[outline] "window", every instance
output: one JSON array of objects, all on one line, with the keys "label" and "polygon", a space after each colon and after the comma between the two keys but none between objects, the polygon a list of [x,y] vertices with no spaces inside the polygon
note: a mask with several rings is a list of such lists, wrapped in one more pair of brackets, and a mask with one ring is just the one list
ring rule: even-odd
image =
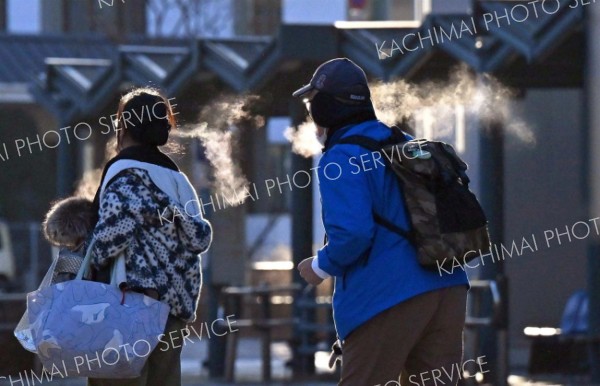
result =
[{"label": "window", "polygon": [[8,33],[21,34],[37,34],[41,32],[40,0],[6,0],[9,2],[0,1],[0,6],[6,6],[6,25]]},{"label": "window", "polygon": [[198,37],[231,37],[233,33],[235,18],[232,14],[234,10],[233,0],[187,0],[183,1],[165,0],[148,0],[146,8],[147,26],[147,34],[153,36]]},{"label": "window", "polygon": [[431,0],[348,0],[348,4],[349,20],[364,21],[383,21],[387,20],[402,21],[423,20],[431,10]]}]

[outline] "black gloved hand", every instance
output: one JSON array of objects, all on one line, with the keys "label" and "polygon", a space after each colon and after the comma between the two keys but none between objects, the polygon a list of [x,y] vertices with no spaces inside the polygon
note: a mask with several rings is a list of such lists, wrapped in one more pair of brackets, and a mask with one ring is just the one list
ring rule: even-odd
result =
[{"label": "black gloved hand", "polygon": [[332,349],[329,360],[329,369],[333,369],[335,365],[339,360],[341,363],[342,357],[342,346],[340,341],[336,340],[332,346]]}]

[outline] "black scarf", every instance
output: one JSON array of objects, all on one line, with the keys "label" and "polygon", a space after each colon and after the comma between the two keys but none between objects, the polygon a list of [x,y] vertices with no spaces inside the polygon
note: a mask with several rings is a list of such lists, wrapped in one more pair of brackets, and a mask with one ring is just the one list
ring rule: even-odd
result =
[{"label": "black scarf", "polygon": [[349,117],[334,125],[327,130],[327,136],[322,152],[324,153],[332,147],[336,143],[332,143],[332,139],[337,131],[350,125],[356,125],[366,121],[372,120],[376,120],[377,118],[373,110],[363,110],[356,114]]},{"label": "black scarf", "polygon": [[[175,171],[179,171],[177,164],[168,156],[160,151],[158,147],[145,145],[137,145],[128,147],[120,151],[115,157],[108,161],[104,167],[101,180],[93,201],[94,214],[95,212],[97,217],[98,215],[100,207],[100,193],[103,181],[109,168],[117,161],[126,159],[149,163],[167,168]],[[96,216],[96,223],[98,219]]]}]

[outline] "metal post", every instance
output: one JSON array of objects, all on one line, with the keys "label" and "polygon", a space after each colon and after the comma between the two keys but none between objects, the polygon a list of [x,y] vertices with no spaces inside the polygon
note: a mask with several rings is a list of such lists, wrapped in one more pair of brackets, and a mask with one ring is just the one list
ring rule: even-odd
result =
[{"label": "metal post", "polygon": [[[596,7],[586,8],[584,9],[587,47],[584,79],[585,103],[584,112],[586,116],[584,129],[587,130],[588,141],[587,156],[588,163],[587,176],[583,179],[588,182],[585,188],[590,218],[597,218],[600,212],[600,155],[597,150],[600,143],[600,111],[597,107],[600,100],[600,74],[597,69],[600,64],[600,45],[594,38],[600,31],[600,10]],[[591,383],[600,383],[600,243],[596,241],[591,241],[588,247],[588,279],[589,309],[589,326],[588,337],[590,341],[590,351]]]},{"label": "metal post", "polygon": [[[75,151],[77,146],[74,142],[70,144],[66,141],[62,137],[58,147],[57,162],[57,181],[56,188],[58,197],[65,197],[73,193],[73,185],[75,181],[75,165],[77,164],[75,156]],[[69,126],[69,122],[65,120],[61,122],[60,128]]]},{"label": "metal post", "polygon": [[[313,241],[313,211],[312,186],[302,189],[295,189],[291,192],[292,196],[291,203],[292,225],[292,253],[294,266],[297,266],[300,261],[313,255],[312,245]],[[294,372],[300,375],[305,374],[313,374],[315,370],[314,363],[314,359],[311,361],[308,355],[294,351]],[[303,104],[298,101],[293,100],[290,105],[290,114],[293,126],[298,126],[305,118],[305,108]],[[312,167],[312,159],[293,154],[291,164],[293,173],[299,170],[310,170]],[[293,283],[306,284],[299,274],[297,270],[293,270]],[[294,302],[294,318],[301,318],[302,310]],[[295,337],[294,341],[299,342],[301,341],[300,333],[296,328],[294,332]],[[312,311],[305,322],[314,321],[314,311]],[[315,292],[313,288],[308,296],[314,297]]]},{"label": "metal post", "polygon": [[[208,358],[209,376],[211,379],[222,378],[225,374],[226,339],[222,337],[214,337],[208,341]],[[211,271],[210,267],[207,271],[206,279],[208,286],[208,308],[209,320],[213,321],[220,317],[220,311],[219,298],[222,288],[211,283]]]},{"label": "metal post", "polygon": [[261,329],[262,361],[262,378],[264,382],[271,382],[271,331],[268,324],[271,317],[270,294],[265,288],[265,292],[258,297],[261,299],[261,307],[262,321],[263,325]]},{"label": "metal post", "polygon": [[[481,201],[486,213],[489,223],[490,234],[494,245],[502,242],[504,238],[503,226],[504,222],[503,206],[504,174],[504,137],[502,124],[492,122],[482,132],[480,142],[481,174],[487,176],[485,181],[493,181],[493,184],[487,183],[481,185]],[[500,386],[507,384],[508,368],[508,285],[503,261],[498,261],[493,264],[489,264],[481,267],[480,278],[484,280],[497,280],[502,300],[501,310],[497,325],[491,328],[485,327],[480,328],[479,352],[486,357],[486,362],[490,364],[489,376],[494,379],[493,384]],[[491,306],[487,304],[482,306],[482,313],[491,314]]]},{"label": "metal post", "polygon": [[28,286],[27,291],[31,291],[35,290],[38,286],[40,282],[39,275],[39,269],[40,265],[39,258],[39,253],[38,236],[39,228],[38,224],[34,222],[30,222],[28,225],[29,240],[30,248],[30,276],[29,274],[30,281]]},{"label": "metal post", "polygon": [[[208,362],[209,378],[212,379],[225,377],[226,338],[216,336],[209,340],[208,345]],[[208,261],[208,266],[204,273],[203,279],[208,290],[208,312],[209,320],[213,321],[220,317],[220,313],[224,313],[220,308],[221,285],[215,285],[214,280],[213,271],[214,267],[213,260],[213,255],[209,250]],[[200,193],[201,198],[205,201],[210,193],[209,189],[203,189]],[[210,222],[210,212],[207,211],[205,217]]]},{"label": "metal post", "polygon": [[7,1],[5,0],[0,0],[0,31],[5,32],[6,32],[7,28]]}]

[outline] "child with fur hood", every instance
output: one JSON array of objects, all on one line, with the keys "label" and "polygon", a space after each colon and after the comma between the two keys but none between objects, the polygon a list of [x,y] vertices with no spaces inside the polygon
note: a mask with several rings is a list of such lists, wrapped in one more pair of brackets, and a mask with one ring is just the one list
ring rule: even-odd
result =
[{"label": "child with fur hood", "polygon": [[53,204],[48,212],[42,225],[43,233],[47,241],[52,245],[60,248],[57,262],[52,279],[52,284],[54,284],[74,279],[81,265],[85,251],[85,242],[93,228],[95,222],[96,214],[91,200],[80,197],[70,197],[58,201]]}]

